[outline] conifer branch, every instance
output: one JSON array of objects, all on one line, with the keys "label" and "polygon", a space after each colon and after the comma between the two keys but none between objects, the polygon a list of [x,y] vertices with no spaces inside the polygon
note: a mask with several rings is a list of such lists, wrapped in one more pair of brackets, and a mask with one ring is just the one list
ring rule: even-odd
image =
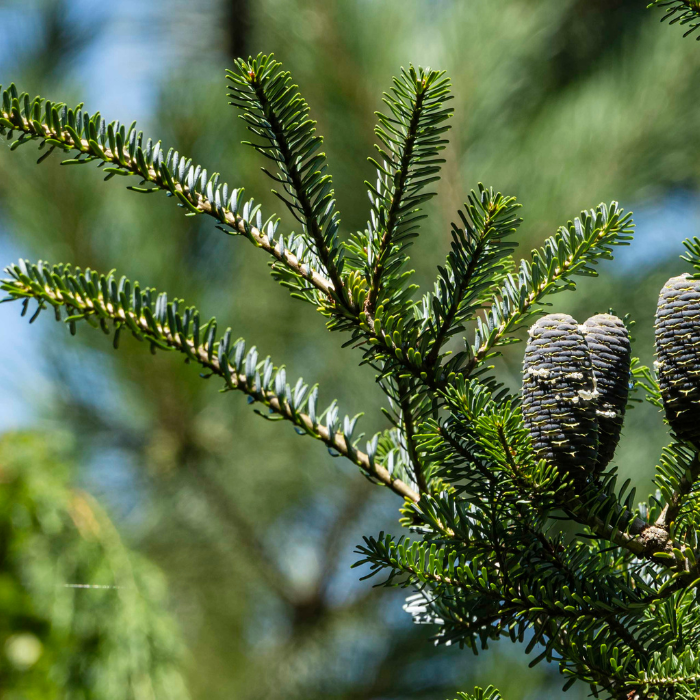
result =
[{"label": "conifer branch", "polygon": [[[378,131],[385,145],[391,149],[393,156],[398,156],[398,162],[393,160],[386,166],[393,168],[394,190],[390,198],[390,203],[380,240],[377,247],[376,254],[369,281],[369,291],[366,304],[367,312],[371,315],[375,307],[384,270],[400,218],[399,212],[402,207],[418,137],[419,125],[423,111],[427,93],[427,82],[425,78],[418,78],[413,71],[409,82],[404,72],[404,83],[415,89],[415,94],[411,95],[411,108],[409,113],[400,101],[385,97],[391,107],[395,117],[399,117],[399,122],[404,122],[405,133],[396,134],[396,127],[390,123],[387,117],[381,114],[380,118],[386,127],[399,137],[400,144],[396,144],[380,126]],[[437,168],[430,168],[431,173],[437,172]],[[375,162],[378,170],[382,167]],[[395,152],[392,146],[397,145]]]},{"label": "conifer branch", "polygon": [[478,192],[472,191],[464,208],[459,214],[463,227],[453,224],[451,249],[444,268],[440,268],[434,294],[425,299],[424,304],[431,313],[428,322],[432,345],[426,360],[427,366],[433,366],[438,362],[442,345],[451,337],[464,329],[464,323],[472,319],[489,299],[496,285],[508,270],[511,254],[518,243],[504,240],[515,233],[521,220],[514,215],[519,207],[514,197],[504,196],[479,184]]},{"label": "conifer branch", "polygon": [[318,268],[316,256],[312,255],[303,237],[291,235],[286,238],[277,232],[280,221],[273,217],[263,223],[260,207],[253,200],[243,201],[243,189],[229,190],[227,183],[220,183],[217,172],[208,177],[208,172],[172,149],[165,154],[159,142],[155,144],[150,140],[144,145],[143,133],[137,130],[134,122],[128,129],[117,122],[106,123],[99,113],[92,116],[82,111],[82,104],[71,110],[64,103],[53,103],[38,97],[31,100],[25,92],[20,95],[12,84],[2,95],[0,110],[0,133],[11,139],[16,131],[21,135],[13,142],[12,149],[35,140],[40,140],[39,150],[47,149],[39,163],[54,151],[77,152],[77,157],[65,160],[64,164],[83,164],[96,161],[107,175],[105,179],[127,175],[137,176],[150,187],[129,187],[132,191],[148,193],[163,190],[191,215],[206,214],[217,220],[222,231],[243,235],[274,258],[273,272],[299,296],[317,304],[327,313],[337,314],[341,320],[341,327],[349,326],[378,340],[391,357],[417,378],[425,379],[424,369],[407,361],[404,350],[386,333],[372,333],[371,329],[360,330],[358,314],[337,293],[333,282]]},{"label": "conifer branch", "polygon": [[[398,541],[387,534],[378,539],[365,537],[365,546],[359,546],[356,552],[366,558],[356,562],[355,567],[369,562],[373,567],[367,579],[380,571],[376,564],[382,562],[384,569],[390,569],[390,579],[393,585],[422,587],[429,583],[433,587],[453,589],[453,593],[473,598],[477,595],[490,600],[497,605],[503,618],[514,618],[530,613],[533,624],[541,612],[545,611],[549,618],[577,619],[587,617],[615,628],[615,615],[630,615],[630,607],[621,602],[611,607],[607,601],[587,601],[569,591],[564,594],[566,605],[556,604],[545,590],[534,590],[527,594],[521,582],[517,583],[493,576],[486,581],[478,575],[486,560],[473,565],[460,559],[451,547],[437,547],[433,544],[411,542],[402,537]],[[626,629],[619,633],[629,639],[630,646],[634,647],[638,644]],[[522,556],[522,551],[516,547],[507,552],[508,557]]]},{"label": "conifer branch", "polygon": [[700,455],[683,444],[675,443],[664,449],[660,465],[657,471],[656,482],[667,502],[655,523],[656,527],[668,531],[679,515],[687,497],[700,476]]},{"label": "conifer branch", "polygon": [[[515,199],[479,185],[452,226],[452,245],[432,291],[416,301],[406,251],[418,231],[422,204],[435,194],[425,190],[438,179],[448,117],[449,83],[442,72],[413,67],[403,72],[385,99],[390,114],[379,114],[377,180],[369,189],[371,208],[367,228],[341,244],[332,182],[308,106],[278,62],[262,53],[229,71],[231,99],[257,141],[252,146],[277,166],[268,175],[283,187],[276,193],[302,227],[300,235],[278,236],[276,217],[263,222],[259,207],[171,149],[167,154],[140,132],[66,106],[19,94],[13,85],[1,95],[0,133],[18,137],[12,148],[37,139],[45,153],[76,151],[65,165],[97,161],[107,178],[128,174],[142,179],[135,192],[164,191],[191,215],[207,213],[228,233],[243,234],[273,257],[273,275],[295,295],[314,304],[326,318],[328,330],[348,332],[389,399],[392,428],[374,435],[361,451],[356,417],[341,419],[335,401],[319,414],[317,387],[287,383],[286,370],[231,337],[230,329],[218,338],[214,318],[202,325],[198,310],[125,280],[68,267],[20,262],[0,284],[11,300],[38,302],[30,323],[47,307],[74,332],[79,320],[113,334],[115,348],[124,330],[156,349],[174,350],[225,382],[223,391],[240,390],[268,420],[284,420],[359,466],[365,475],[405,498],[402,521],[421,541],[378,535],[357,549],[373,575],[388,572],[387,582],[418,589],[405,606],[418,623],[440,624],[439,641],[479,649],[504,636],[528,642],[526,654],[540,645],[533,663],[557,660],[568,687],[578,679],[612,698],[690,696],[700,679],[698,589],[700,582],[699,430],[694,419],[700,395],[700,239],[685,242],[694,274],[671,278],[660,294],[656,327],[658,375],[635,360],[631,366],[632,385],[665,411],[675,441],[664,450],[656,474],[657,495],[638,505],[629,479],[618,489],[616,468],[608,469],[628,400],[629,340],[624,321],[604,314],[580,324],[570,317],[551,317],[532,328],[525,358],[522,401],[490,375],[486,363],[549,304],[549,295],[575,288],[575,275],[596,276],[595,264],[632,239],[633,220],[614,202],[580,214],[516,267],[513,237],[520,223]],[[700,5],[694,0],[654,0],[669,21],[700,28]],[[330,531],[328,558],[312,602],[321,602],[345,516]],[[454,356],[444,351],[447,342],[474,321],[475,341]],[[583,526],[579,537],[566,537],[550,527],[557,518]],[[501,700],[497,690],[477,691],[476,700]],[[241,525],[220,500],[216,502],[234,526]],[[350,513],[363,501],[356,495],[349,504]],[[268,579],[275,570],[261,566]]]},{"label": "conifer branch", "polygon": [[[638,592],[632,586],[608,587],[612,580],[600,573],[600,581],[588,578],[583,571],[580,578],[561,577],[548,570],[538,558],[541,552],[547,559],[547,551],[540,550],[539,541],[520,537],[518,525],[513,521],[497,524],[499,547],[482,552],[478,547],[490,524],[476,508],[463,517],[471,518],[472,531],[459,544],[454,536],[434,541],[410,542],[404,538],[397,540],[382,533],[378,539],[368,538],[356,551],[364,558],[355,565],[370,563],[369,577],[388,570],[386,585],[412,585],[422,592],[411,607],[417,622],[440,620],[443,626],[442,642],[462,642],[475,650],[479,639],[485,649],[485,641],[509,634],[513,640],[522,637],[527,628],[535,630],[527,652],[539,641],[549,649],[563,654],[562,664],[572,663],[580,671],[592,674],[602,687],[620,682],[612,668],[593,659],[568,658],[563,651],[594,630],[599,644],[623,646],[618,650],[622,659],[644,660],[648,655],[633,631],[645,608]],[[578,567],[585,570],[585,564],[581,559],[583,548],[568,554]],[[545,657],[544,652],[533,664]],[[533,572],[546,572],[542,577]]]},{"label": "conifer branch", "polygon": [[453,113],[443,105],[449,100],[450,81],[444,77],[444,72],[412,67],[402,70],[401,78],[395,78],[392,90],[384,95],[384,100],[392,115],[376,114],[380,122],[375,131],[381,143],[377,148],[381,161],[370,158],[377,170],[377,184],[366,183],[372,205],[370,222],[366,231],[357,237],[352,247],[360,258],[365,258],[365,275],[368,287],[364,310],[370,323],[380,299],[401,298],[407,276],[398,274],[406,259],[405,250],[417,234],[419,221],[425,217],[419,215],[420,205],[434,196],[434,192],[423,193],[424,188],[438,180],[440,167],[444,160],[437,157],[447,142],[442,136],[450,127],[443,124]]},{"label": "conifer branch", "polygon": [[517,277],[509,274],[499,292],[492,298],[490,310],[478,319],[475,339],[462,372],[468,377],[499,346],[518,341],[509,336],[542,311],[541,307],[546,297],[562,291],[576,289],[575,281],[571,278],[577,275],[598,276],[594,267],[600,259],[612,259],[612,246],[628,245],[632,238],[633,228],[631,214],[626,214],[615,201],[608,206],[601,203],[595,210],[583,211],[580,216],[559,229],[556,235],[548,239],[541,249],[533,251],[531,262],[522,259]]},{"label": "conifer branch", "polygon": [[269,254],[292,274],[295,286],[303,297],[308,298],[310,287],[320,293],[311,298],[317,303],[329,303],[335,297],[334,284],[316,266],[306,246],[299,238],[275,236],[279,221],[273,217],[263,223],[260,208],[253,200],[243,201],[243,189],[230,190],[226,183],[219,183],[219,174],[213,173],[210,178],[207,171],[172,149],[165,154],[159,142],[155,144],[150,140],[144,145],[142,132],[136,130],[135,121],[128,129],[117,122],[106,123],[98,113],[90,117],[79,104],[74,110],[61,103],[53,103],[38,97],[31,100],[26,93],[18,94],[13,84],[2,95],[0,111],[0,133],[11,139],[16,130],[21,135],[12,143],[12,149],[34,140],[40,140],[40,149],[48,148],[38,161],[42,161],[55,150],[66,152],[77,151],[77,157],[62,161],[65,165],[82,164],[97,161],[107,174],[105,180],[118,176],[139,176],[142,185],[148,183],[150,187],[129,187],[133,191],[147,193],[163,190],[191,215],[204,213],[216,219],[225,232],[243,235]]},{"label": "conifer branch", "polygon": [[153,289],[142,289],[122,277],[118,283],[114,276],[98,275],[87,268],[84,272],[65,266],[30,265],[22,261],[6,269],[11,278],[1,281],[0,288],[9,294],[8,300],[24,300],[25,310],[30,299],[35,299],[39,305],[31,320],[35,319],[47,305],[53,308],[59,321],[61,308],[68,314],[65,319],[74,334],[77,321],[84,320],[109,332],[109,323],[115,328],[114,345],[118,346],[120,332],[124,329],[138,339],[147,341],[153,349],[176,350],[211,373],[225,380],[226,389],[242,391],[252,402],[266,405],[271,419],[285,419],[293,423],[298,430],[325,443],[330,450],[344,456],[361,468],[369,476],[408,500],[419,501],[419,495],[403,482],[393,478],[389,472],[374,460],[375,447],[366,453],[358,449],[353,438],[356,420],[346,417],[341,428],[335,402],[319,416],[316,410],[318,391],[316,386],[311,389],[299,379],[293,389],[287,382],[284,368],[275,368],[269,358],[258,364],[258,352],[254,347],[246,354],[244,341],[231,342],[231,328],[217,341],[215,318],[202,327],[198,312],[192,307],[182,309],[179,301],[168,302],[166,294],[156,295]]},{"label": "conifer branch", "polygon": [[499,691],[494,686],[488,686],[485,690],[477,686],[473,694],[459,693],[457,700],[504,700]]},{"label": "conifer branch", "polygon": [[[700,29],[700,2],[697,0],[653,0],[648,6],[649,8],[656,7],[664,9],[665,13],[661,20],[666,21],[670,24],[680,23],[682,25],[690,25],[684,34],[685,38]],[[695,39],[700,41],[700,35]]]},{"label": "conifer branch", "polygon": [[[457,488],[475,496],[489,484],[507,493],[510,484],[516,503],[529,502],[542,513],[561,508],[572,520],[588,527],[594,535],[628,551],[636,556],[666,568],[688,583],[700,575],[700,569],[694,559],[692,549],[670,538],[669,533],[641,518],[631,516],[634,512],[633,491],[621,504],[622,496],[613,492],[614,481],[595,486],[590,492],[580,493],[549,464],[533,461],[528,433],[523,427],[520,413],[508,401],[499,406],[485,387],[475,380],[468,381],[461,379],[446,392],[445,398],[452,417],[440,423],[425,425],[426,431],[421,437],[420,449],[435,463],[437,475],[449,483],[458,484]],[[677,549],[681,559],[673,554]]]},{"label": "conifer branch", "polygon": [[250,144],[263,155],[277,164],[279,171],[278,177],[264,169],[270,177],[283,185],[285,193],[281,194],[273,190],[303,227],[304,234],[310,238],[311,245],[320,267],[333,285],[336,295],[344,304],[349,305],[341,275],[343,262],[337,234],[340,222],[335,206],[331,176],[325,172],[327,168],[325,154],[318,152],[324,140],[315,133],[315,122],[309,118],[309,106],[292,83],[291,77],[271,55],[260,55],[249,61],[237,60],[237,72],[227,71],[234,106],[241,110],[241,116],[252,133],[265,140],[266,144]]}]

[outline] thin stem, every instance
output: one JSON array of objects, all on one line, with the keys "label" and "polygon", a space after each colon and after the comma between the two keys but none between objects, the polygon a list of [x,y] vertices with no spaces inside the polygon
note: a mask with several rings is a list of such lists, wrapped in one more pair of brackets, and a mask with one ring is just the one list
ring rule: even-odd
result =
[{"label": "thin stem", "polygon": [[290,592],[290,585],[263,543],[259,538],[255,529],[221,488],[200,465],[198,459],[187,459],[186,467],[196,478],[207,500],[235,534],[237,541],[252,554],[249,560],[251,566],[257,568],[265,582],[283,601],[292,606],[297,605],[297,597]]}]

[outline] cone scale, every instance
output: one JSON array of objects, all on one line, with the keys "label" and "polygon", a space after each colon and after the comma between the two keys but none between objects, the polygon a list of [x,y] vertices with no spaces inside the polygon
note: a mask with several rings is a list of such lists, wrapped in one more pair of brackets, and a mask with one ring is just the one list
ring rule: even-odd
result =
[{"label": "cone scale", "polygon": [[523,369],[522,408],[524,422],[530,433],[536,455],[555,465],[562,471],[571,474],[578,481],[588,478],[595,470],[598,448],[598,432],[596,410],[596,393],[590,353],[579,325],[572,317],[564,314],[551,314],[540,319],[530,328]]}]

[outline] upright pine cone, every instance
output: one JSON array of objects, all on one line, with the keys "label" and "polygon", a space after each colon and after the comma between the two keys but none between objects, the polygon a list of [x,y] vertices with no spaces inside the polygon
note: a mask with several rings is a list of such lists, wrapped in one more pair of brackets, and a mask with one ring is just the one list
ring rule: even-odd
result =
[{"label": "upright pine cone", "polygon": [[596,396],[590,352],[577,322],[570,316],[563,314],[551,314],[540,319],[531,327],[524,359],[522,406],[524,422],[530,433],[536,454],[581,480],[594,472],[598,448],[598,432],[596,412]]},{"label": "upright pine cone", "polygon": [[601,314],[589,318],[581,328],[583,332],[590,352],[594,377],[598,394],[597,401],[598,434],[599,441],[597,465],[597,471],[602,471],[612,459],[620,437],[629,391],[629,383],[631,359],[631,347],[629,334],[624,324],[618,317],[608,314]]},{"label": "upright pine cone", "polygon": [[656,344],[657,360],[656,365],[666,417],[671,427],[679,438],[687,440],[700,448],[700,280],[691,279],[688,275],[682,275],[668,280],[660,292],[656,316]]}]

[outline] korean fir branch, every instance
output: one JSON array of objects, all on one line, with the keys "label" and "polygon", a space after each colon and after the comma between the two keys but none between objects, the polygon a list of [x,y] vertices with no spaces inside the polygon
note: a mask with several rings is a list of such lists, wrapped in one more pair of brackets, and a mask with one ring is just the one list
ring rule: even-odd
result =
[{"label": "korean fir branch", "polygon": [[670,570],[675,581],[686,582],[700,575],[692,547],[675,540],[648,520],[635,515],[635,489],[629,490],[629,479],[618,491],[615,472],[582,490],[576,488],[550,464],[533,456],[528,432],[523,423],[519,408],[509,400],[497,402],[487,388],[474,379],[467,381],[459,377],[445,394],[445,404],[449,411],[448,418],[426,422],[419,437],[420,453],[429,457],[428,466],[432,473],[454,489],[456,494],[464,494],[468,498],[477,498],[485,489],[497,487],[502,495],[520,508],[526,505],[541,514],[561,509],[574,521],[588,527],[593,535],[606,540],[638,557],[658,564]]},{"label": "korean fir branch", "polygon": [[[673,650],[656,653],[649,668],[640,668],[637,673],[637,677],[631,685],[647,694],[638,697],[659,698],[672,698],[682,700],[695,700],[700,690],[700,660],[695,650],[688,648],[678,654]],[[630,697],[636,697],[630,693]]]},{"label": "korean fir branch", "polygon": [[[352,329],[360,342],[371,339],[370,355],[381,354],[391,366],[398,366],[418,378],[425,374],[420,362],[405,356],[407,340],[381,330],[371,318],[369,323],[360,323],[358,316],[361,307],[367,308],[369,282],[342,279],[343,260],[337,237],[338,221],[330,175],[326,174],[326,157],[319,151],[323,140],[315,133],[315,123],[309,117],[308,105],[298,92],[290,77],[272,57],[261,55],[250,61],[238,61],[236,72],[228,71],[232,103],[242,111],[241,117],[258,140],[253,147],[277,165],[276,171],[266,173],[283,186],[284,192],[278,194],[301,224],[321,270],[341,292],[335,295],[336,307],[329,311],[341,320],[339,327]],[[450,113],[440,107],[448,98],[448,83],[441,72],[412,69],[403,73],[402,80],[397,80],[393,96],[387,98],[396,124],[405,123],[406,140],[401,151],[392,135],[392,118],[381,116],[384,126],[378,129],[386,149],[379,152],[393,164],[384,161],[384,169],[392,168],[392,183],[377,184],[385,195],[383,211],[376,210],[374,220],[387,219],[385,245],[377,259],[386,261],[392,252],[391,246],[401,244],[402,236],[411,234],[417,221],[417,205],[433,194],[420,194],[423,188],[437,178],[440,160],[435,157],[445,142],[439,137],[447,127],[440,126]],[[372,265],[367,261],[365,275],[372,277]],[[413,97],[413,111],[408,113],[410,92]]]},{"label": "korean fir branch", "polygon": [[[405,354],[411,341],[381,329],[381,324],[368,323],[360,315],[366,305],[368,283],[363,275],[371,276],[371,264],[367,263],[364,270],[357,269],[357,262],[364,256],[367,245],[349,247],[354,253],[354,268],[349,275],[344,275],[345,263],[337,234],[339,219],[335,206],[331,177],[326,172],[326,156],[319,152],[323,139],[316,134],[314,121],[310,119],[308,105],[298,92],[289,75],[271,56],[260,55],[255,59],[238,62],[236,71],[229,71],[232,104],[241,110],[241,116],[257,139],[254,148],[277,165],[275,172],[264,171],[283,186],[283,192],[277,193],[303,227],[304,235],[314,253],[318,267],[333,283],[338,293],[334,294],[335,307],[326,309],[333,318],[332,328],[351,330],[356,341],[364,345],[370,344],[369,354],[374,357],[382,356],[381,364],[396,366],[418,378],[424,373],[421,364]],[[390,241],[406,232],[409,216],[422,199],[419,190],[434,179],[440,161],[433,158],[443,146],[439,124],[448,117],[438,108],[447,98],[447,82],[442,73],[410,69],[396,85],[396,94],[406,96],[410,84],[420,103],[413,117],[405,116],[408,134],[403,160],[394,152],[395,179],[401,186],[394,192],[386,185],[386,209],[391,212]],[[389,102],[397,119],[403,118],[398,97]],[[383,132],[387,150],[393,147],[388,125]]]},{"label": "korean fir branch", "polygon": [[439,180],[439,171],[444,159],[437,157],[448,141],[442,137],[450,127],[444,123],[452,116],[452,110],[444,106],[450,98],[450,82],[443,72],[410,66],[409,70],[403,69],[400,78],[395,78],[391,92],[383,96],[391,114],[377,113],[379,124],[374,131],[381,143],[377,147],[379,159],[369,158],[377,170],[376,184],[367,183],[371,203],[370,220],[366,231],[355,240],[355,252],[366,257],[365,270],[368,288],[364,309],[370,326],[377,307],[383,301],[404,302],[406,275],[400,273],[407,259],[405,251],[418,232],[419,221],[426,217],[420,213],[420,205],[436,194],[424,189]]},{"label": "korean fir branch", "polygon": [[[242,234],[272,256],[274,275],[297,296],[313,303],[326,313],[335,314],[351,327],[358,327],[358,318],[347,306],[340,303],[333,283],[318,266],[316,254],[309,248],[307,236],[291,234],[285,236],[278,232],[279,220],[273,217],[264,222],[259,206],[252,199],[244,202],[243,189],[230,189],[226,183],[221,183],[217,172],[209,175],[207,171],[172,149],[165,153],[159,142],[154,144],[150,139],[144,144],[144,137],[133,122],[128,129],[118,122],[107,123],[98,113],[91,116],[82,110],[82,104],[71,110],[64,103],[53,103],[38,97],[31,100],[25,92],[20,94],[12,84],[2,95],[0,110],[0,134],[12,139],[19,131],[19,137],[12,143],[12,148],[38,140],[40,150],[46,149],[39,162],[55,151],[63,153],[73,152],[74,157],[61,161],[66,165],[83,164],[95,161],[107,174],[105,179],[121,176],[133,175],[141,179],[140,186],[128,188],[137,192],[150,193],[163,190],[191,215],[203,213],[212,216],[224,232]],[[409,371],[418,375],[421,371],[406,361],[403,348],[395,346],[392,339],[383,333],[378,339],[381,346]],[[356,300],[352,303],[359,308],[360,303]]]},{"label": "korean fir branch", "polygon": [[[577,678],[605,687],[617,676],[602,656],[596,664],[576,653],[594,636],[597,645],[626,646],[621,652],[627,662],[645,657],[644,648],[637,629],[626,627],[645,610],[644,586],[638,591],[627,575],[621,576],[617,555],[580,542],[567,545],[562,537],[551,540],[541,530],[541,519],[528,520],[514,519],[505,512],[492,512],[498,497],[490,490],[488,498],[454,501],[448,492],[437,498],[422,498],[420,509],[433,512],[430,519],[447,524],[452,534],[436,534],[432,541],[411,543],[403,538],[397,547],[382,534],[378,540],[369,539],[357,550],[371,566],[373,574],[382,570],[390,572],[387,584],[414,585],[420,591],[409,599],[407,608],[417,622],[440,624],[442,629],[437,636],[438,642],[467,644],[475,650],[479,641],[484,649],[490,640],[508,634],[513,641],[522,640],[529,627],[534,629],[528,652],[540,641],[546,648],[531,665],[559,651],[561,670],[570,677],[567,687]],[[624,625],[618,621],[618,615],[625,619]],[[537,531],[534,540],[528,531]]]},{"label": "korean fir branch", "polygon": [[454,335],[464,330],[464,324],[472,320],[490,299],[497,286],[513,264],[511,255],[517,244],[507,239],[515,233],[522,220],[515,215],[520,206],[513,197],[505,196],[479,184],[478,192],[472,191],[460,214],[461,225],[452,223],[452,242],[445,266],[440,268],[434,292],[426,296],[423,303],[427,313],[427,330],[432,344],[425,363],[431,367],[438,363],[442,346]]},{"label": "korean fir branch", "polygon": [[340,420],[335,402],[322,412],[317,411],[318,387],[309,388],[300,378],[293,387],[287,382],[285,368],[274,366],[269,357],[259,362],[257,349],[253,348],[246,352],[245,341],[231,342],[231,328],[218,338],[216,319],[203,323],[195,307],[186,307],[178,300],[168,301],[167,296],[131,283],[123,277],[119,280],[112,274],[107,276],[62,265],[32,264],[21,262],[6,269],[10,277],[0,282],[0,288],[9,295],[5,301],[23,300],[25,314],[32,298],[39,304],[31,318],[33,322],[43,309],[53,308],[57,320],[64,320],[75,334],[77,322],[83,321],[108,333],[114,328],[114,346],[118,346],[120,332],[127,331],[139,340],[149,343],[154,353],[157,348],[178,351],[189,361],[196,362],[211,376],[215,375],[224,380],[226,390],[236,390],[248,395],[250,403],[260,403],[268,409],[266,418],[291,421],[300,434],[307,434],[325,443],[332,453],[342,455],[356,464],[372,479],[390,488],[405,499],[417,502],[419,495],[405,483],[392,477],[388,470],[376,461],[377,439],[368,442],[368,453],[357,448],[361,436],[353,438],[358,417]]},{"label": "korean fir branch", "polygon": [[504,700],[499,691],[494,686],[488,686],[485,690],[480,687],[476,687],[473,694],[459,693],[457,700]]},{"label": "korean fir branch", "polygon": [[230,189],[227,183],[221,183],[218,172],[209,175],[208,171],[172,149],[166,153],[159,142],[155,143],[149,138],[144,145],[143,132],[137,130],[135,121],[128,128],[117,121],[107,123],[99,113],[90,116],[80,104],[72,110],[63,103],[54,103],[39,97],[30,100],[28,93],[19,93],[13,84],[2,93],[0,109],[0,133],[10,139],[19,134],[12,144],[12,150],[31,141],[39,141],[39,150],[46,150],[37,161],[42,161],[55,151],[62,153],[72,153],[76,156],[62,161],[64,165],[83,164],[96,161],[106,174],[105,180],[118,176],[138,176],[141,181],[139,186],[128,188],[136,192],[149,193],[163,190],[191,215],[206,214],[213,217],[225,232],[243,235],[274,258],[273,270],[297,295],[317,304],[328,303],[335,293],[334,283],[317,267],[304,239],[292,234],[286,238],[277,234],[278,221],[274,216],[263,223],[260,207],[251,199],[244,202],[243,189]]},{"label": "korean fir branch", "polygon": [[[521,525],[501,513],[484,512],[476,507],[461,510],[470,530],[462,540],[411,542],[405,538],[397,540],[382,533],[378,539],[368,538],[356,551],[364,558],[357,564],[370,563],[370,577],[382,571],[388,574],[386,585],[414,586],[420,591],[410,606],[417,620],[438,622],[442,627],[438,637],[439,642],[465,644],[476,650],[479,641],[484,649],[488,641],[508,634],[514,642],[531,629],[529,652],[538,641],[563,655],[572,638],[583,644],[594,634],[598,644],[618,645],[626,658],[645,659],[645,630],[641,629],[641,618],[647,605],[644,590],[639,590],[630,577],[616,573],[619,566],[616,556],[609,553],[601,557],[596,547],[581,543],[565,544],[562,535],[553,541],[541,534],[541,541],[527,536]],[[573,676],[591,680],[589,665],[566,664]],[[605,686],[614,675],[602,665],[595,674],[595,682]],[[533,664],[545,657],[543,652]],[[494,529],[495,515],[499,526]]]},{"label": "korean fir branch", "polygon": [[271,178],[282,185],[283,192],[274,191],[301,225],[317,267],[331,281],[333,295],[337,303],[352,311],[352,302],[347,295],[342,277],[343,258],[338,236],[340,220],[336,210],[331,175],[327,173],[326,155],[319,151],[323,143],[322,137],[316,134],[315,123],[309,116],[309,106],[293,84],[291,76],[271,55],[259,55],[248,62],[238,58],[235,71],[227,71],[232,104],[241,110],[241,116],[250,131],[263,142],[249,144],[276,164],[276,173],[263,169]]},{"label": "korean fir branch", "polygon": [[631,213],[626,213],[615,201],[609,205],[601,204],[593,210],[584,211],[575,219],[559,229],[555,235],[547,239],[541,249],[532,251],[532,261],[522,260],[517,274],[508,274],[503,284],[489,303],[489,309],[478,317],[474,343],[458,359],[462,365],[461,372],[468,376],[486,359],[494,355],[499,347],[519,340],[512,335],[542,312],[548,296],[559,292],[576,289],[574,276],[597,276],[596,266],[601,259],[613,259],[612,246],[629,245],[634,229]]},{"label": "korean fir branch", "polygon": [[[673,24],[679,23],[683,26],[687,25],[688,29],[684,32],[684,37],[688,36],[696,32],[700,27],[700,2],[697,0],[653,0],[648,6],[649,8],[656,7],[663,9],[665,13],[661,20]],[[695,38],[700,41],[700,35]]]}]

